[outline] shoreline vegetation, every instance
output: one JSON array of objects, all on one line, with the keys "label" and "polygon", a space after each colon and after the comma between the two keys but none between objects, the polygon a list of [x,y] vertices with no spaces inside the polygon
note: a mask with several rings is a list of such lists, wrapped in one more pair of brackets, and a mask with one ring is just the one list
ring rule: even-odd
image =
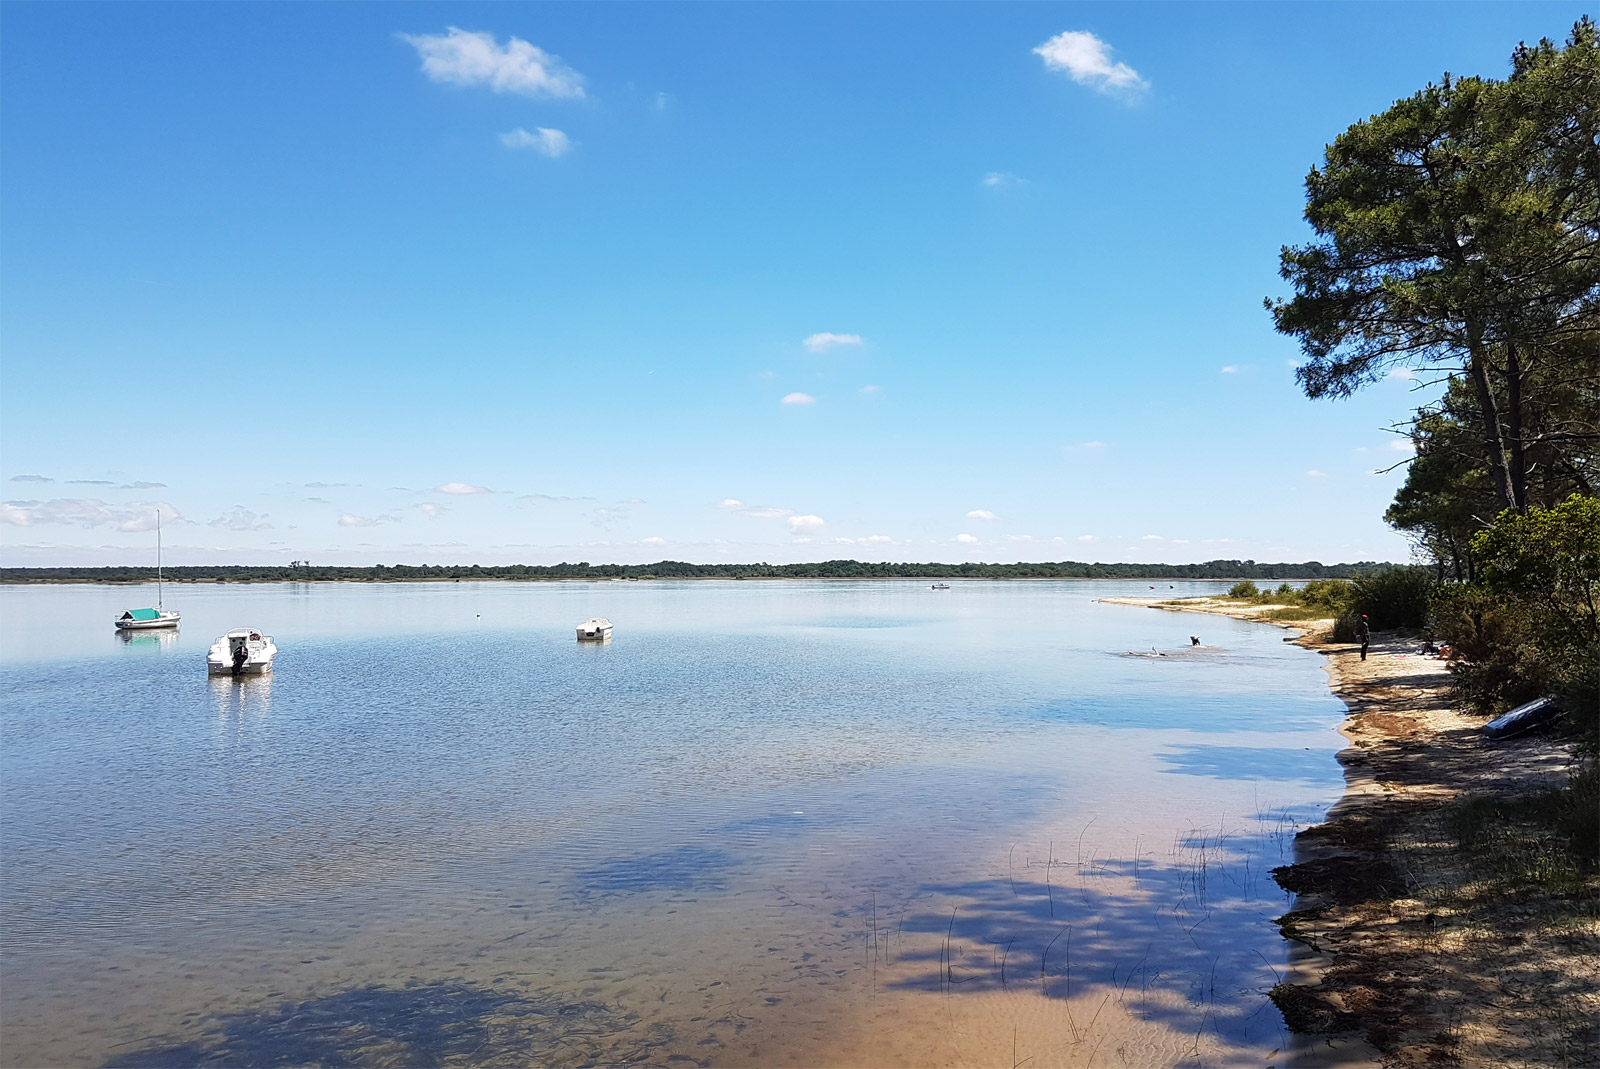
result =
[{"label": "shoreline vegetation", "polygon": [[[287,565],[176,566],[162,569],[165,582],[372,582],[476,580],[537,581],[632,579],[1099,579],[1196,581],[1353,579],[1386,571],[1394,566],[1376,561],[1329,565],[1313,562],[1275,564],[1227,559],[1180,565],[1064,562],[1042,563],[902,563],[837,560],[792,564],[697,564],[672,560],[639,565],[572,563],[549,565],[417,565],[313,566],[303,562]],[[156,580],[155,567],[0,567],[0,583],[138,583]]]},{"label": "shoreline vegetation", "polygon": [[1489,715],[1464,709],[1450,663],[1420,655],[1422,641],[1411,628],[1374,632],[1367,660],[1356,645],[1333,638],[1336,617],[1315,615],[1304,603],[1261,596],[1105,598],[1106,602],[1270,622],[1297,632],[1292,642],[1323,654],[1331,688],[1349,709],[1340,731],[1351,744],[1337,756],[1346,773],[1346,792],[1322,823],[1299,833],[1295,863],[1274,871],[1278,883],[1296,896],[1292,910],[1277,920],[1284,936],[1300,949],[1289,979],[1272,992],[1289,1028],[1332,1064],[1376,1058],[1386,1065],[1587,1066],[1600,1046],[1600,884],[1581,810],[1592,808],[1593,783],[1582,785],[1583,762],[1571,738],[1548,732],[1492,743],[1480,731]]}]

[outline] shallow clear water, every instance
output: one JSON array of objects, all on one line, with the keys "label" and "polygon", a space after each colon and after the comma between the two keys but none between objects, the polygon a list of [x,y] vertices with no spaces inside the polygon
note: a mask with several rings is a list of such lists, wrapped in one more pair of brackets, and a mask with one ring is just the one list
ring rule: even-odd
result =
[{"label": "shallow clear water", "polygon": [[[1095,603],[1097,597],[1151,593],[1146,583],[961,582],[942,592],[912,581],[168,586],[166,604],[184,613],[179,633],[113,634],[116,613],[154,600],[150,588],[0,587],[0,821],[4,931],[0,1058],[7,1064],[735,1064],[1084,1062],[1221,1062],[1285,1045],[1280,1018],[1265,996],[1287,956],[1271,920],[1286,907],[1266,870],[1287,860],[1291,834],[1338,796],[1341,705],[1329,694],[1317,655],[1286,644],[1277,627]],[[263,628],[281,647],[272,677],[206,679],[205,647],[238,625]],[[617,635],[605,646],[575,642],[576,622],[609,615]],[[1183,584],[1176,594],[1212,592],[1223,585]]]}]

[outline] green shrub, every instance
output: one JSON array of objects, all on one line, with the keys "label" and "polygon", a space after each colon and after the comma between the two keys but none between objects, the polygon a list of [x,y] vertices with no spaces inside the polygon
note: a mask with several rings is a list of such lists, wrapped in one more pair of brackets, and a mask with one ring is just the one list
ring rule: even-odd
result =
[{"label": "green shrub", "polygon": [[1345,643],[1354,643],[1359,641],[1358,629],[1360,614],[1353,612],[1344,612],[1336,618],[1331,634],[1331,641]]},{"label": "green shrub", "polygon": [[1228,593],[1229,598],[1244,599],[1252,599],[1258,596],[1260,592],[1253,581],[1245,580],[1232,585]]},{"label": "green shrub", "polygon": [[1329,615],[1337,617],[1347,613],[1351,610],[1353,593],[1351,584],[1345,580],[1327,579],[1309,581],[1297,594],[1300,604],[1310,608],[1324,609]]},{"label": "green shrub", "polygon": [[1428,622],[1431,595],[1436,583],[1428,570],[1416,567],[1394,567],[1350,582],[1350,609],[1358,615],[1366,614],[1372,630],[1387,630],[1404,627],[1421,628]]},{"label": "green shrub", "polygon": [[1600,752],[1600,545],[1600,499],[1575,495],[1554,508],[1503,512],[1491,527],[1474,537],[1471,548],[1481,576],[1477,584],[1441,588],[1433,597],[1432,614],[1437,638],[1457,649],[1462,659],[1451,666],[1463,701],[1481,711],[1493,713],[1541,695],[1554,694],[1567,712],[1566,728],[1581,738],[1587,754]]}]

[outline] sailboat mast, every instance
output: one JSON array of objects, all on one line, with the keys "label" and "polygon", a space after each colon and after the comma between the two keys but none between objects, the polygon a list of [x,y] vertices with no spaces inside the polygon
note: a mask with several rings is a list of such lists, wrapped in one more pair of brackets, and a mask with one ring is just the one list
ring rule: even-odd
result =
[{"label": "sailboat mast", "polygon": [[161,535],[161,519],[159,509],[156,510],[157,524],[158,546],[158,613],[163,607],[162,582],[162,558]]}]

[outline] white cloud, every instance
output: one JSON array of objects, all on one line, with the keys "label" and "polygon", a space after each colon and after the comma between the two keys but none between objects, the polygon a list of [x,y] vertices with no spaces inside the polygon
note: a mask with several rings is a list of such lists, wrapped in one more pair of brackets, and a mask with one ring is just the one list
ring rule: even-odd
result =
[{"label": "white cloud", "polygon": [[795,533],[818,530],[825,525],[825,521],[818,516],[809,514],[792,516],[787,519],[788,526],[791,532]]},{"label": "white cloud", "polygon": [[814,352],[821,351],[833,346],[844,345],[859,345],[863,342],[861,336],[857,334],[844,334],[828,332],[820,332],[809,336],[803,341],[804,347]]},{"label": "white cloud", "polygon": [[1092,33],[1081,31],[1068,31],[1057,35],[1034,49],[1034,53],[1041,56],[1047,68],[1065,72],[1076,82],[1108,94],[1131,94],[1147,88],[1147,84],[1134,69],[1121,62],[1113,63],[1110,57],[1111,48]]},{"label": "white cloud", "polygon": [[432,81],[467,86],[488,86],[492,91],[561,98],[583,98],[583,77],[562,63],[560,59],[521,39],[512,37],[501,47],[490,33],[466,31],[450,26],[446,34],[399,35],[415,48],[422,59],[422,70]]},{"label": "white cloud", "polygon": [[1105,448],[1105,443],[1098,440],[1092,440],[1081,443],[1077,448],[1092,450],[1096,450]]},{"label": "white cloud", "polygon": [[1405,380],[1414,380],[1417,376],[1412,369],[1403,367],[1397,367],[1390,370],[1386,377],[1391,378]]},{"label": "white cloud", "polygon": [[975,536],[965,533],[957,535],[955,540],[959,543],[966,544],[975,544],[979,541]]},{"label": "white cloud", "polygon": [[268,517],[264,514],[257,514],[236,504],[225,514],[208,522],[209,526],[244,532],[271,529],[273,525],[267,522]]},{"label": "white cloud", "polygon": [[427,502],[416,505],[417,509],[425,515],[430,520],[438,518],[450,509],[446,507],[433,502]]},{"label": "white cloud", "polygon": [[363,517],[347,513],[343,513],[338,520],[338,525],[344,527],[374,527],[391,521],[395,518],[391,516]]},{"label": "white cloud", "polygon": [[1027,184],[1027,180],[1008,172],[989,172],[979,181],[982,186],[988,188],[999,188]]},{"label": "white cloud", "polygon": [[1142,537],[1142,541],[1166,541],[1162,536],[1155,534],[1148,534]]},{"label": "white cloud", "polygon": [[985,509],[974,509],[965,514],[967,518],[988,521],[992,521],[997,519],[996,514],[989,510]]},{"label": "white cloud", "polygon": [[502,144],[511,149],[531,149],[550,158],[559,158],[570,150],[571,142],[568,136],[561,130],[536,126],[534,133],[521,128],[499,135]]},{"label": "white cloud", "polygon": [[34,474],[20,474],[12,477],[10,481],[19,482],[46,483],[55,481],[54,479]]},{"label": "white cloud", "polygon": [[58,499],[47,502],[35,501],[11,501],[0,505],[0,523],[25,527],[43,523],[77,524],[85,528],[109,526],[123,532],[148,532],[156,529],[159,514],[160,522],[168,524],[184,522],[180,513],[169,504],[162,502],[144,502],[115,507],[97,499]]},{"label": "white cloud", "polygon": [[434,488],[437,492],[454,495],[468,495],[493,493],[490,489],[461,482],[450,482]]},{"label": "white cloud", "polygon": [[1325,478],[1327,477],[1326,473],[1315,469],[1311,469],[1306,472],[1306,476],[1313,478]]},{"label": "white cloud", "polygon": [[859,392],[868,395],[877,393],[881,389],[876,385],[869,385],[871,384],[861,387]]},{"label": "white cloud", "polygon": [[801,392],[793,392],[786,395],[782,398],[780,403],[786,405],[809,405],[815,403],[815,397]]},{"label": "white cloud", "polygon": [[779,519],[794,515],[794,510],[790,509],[773,507],[748,507],[737,510],[742,514],[753,518],[764,519]]},{"label": "white cloud", "polygon": [[727,498],[715,505],[717,509],[732,510],[743,508],[743,503],[737,499]]},{"label": "white cloud", "polygon": [[1221,368],[1220,373],[1225,374],[1235,374],[1239,371],[1239,367],[1236,365],[1228,365]]},{"label": "white cloud", "polygon": [[641,540],[641,545],[658,546],[665,546],[666,540],[658,536],[650,536]]},{"label": "white cloud", "polygon": [[892,537],[884,535],[872,535],[859,540],[864,544],[891,544],[895,541]]},{"label": "white cloud", "polygon": [[1090,543],[1098,540],[1097,536],[1090,534],[1087,534],[1078,536],[1077,541],[1081,543]]},{"label": "white cloud", "polygon": [[1409,455],[1416,452],[1416,448],[1414,442],[1407,438],[1400,438],[1391,441],[1389,447],[1391,450]]}]

